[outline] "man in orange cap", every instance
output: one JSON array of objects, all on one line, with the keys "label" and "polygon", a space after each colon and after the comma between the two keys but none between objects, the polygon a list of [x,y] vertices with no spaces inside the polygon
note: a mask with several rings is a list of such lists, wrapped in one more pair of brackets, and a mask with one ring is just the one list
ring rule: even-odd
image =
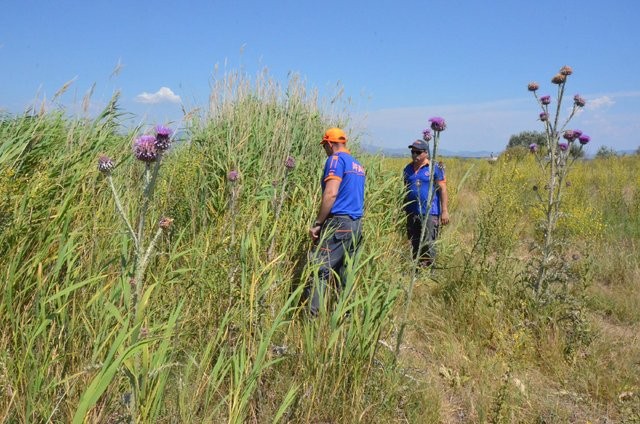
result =
[{"label": "man in orange cap", "polygon": [[318,214],[309,232],[312,239],[316,244],[312,256],[312,262],[319,266],[318,276],[309,283],[306,290],[311,315],[317,316],[329,280],[333,271],[337,272],[339,280],[336,285],[339,292],[346,288],[346,259],[355,257],[363,234],[361,220],[363,215],[364,203],[365,171],[362,165],[354,158],[346,147],[347,139],[345,132],[339,128],[331,128],[324,134],[321,144],[327,156],[321,183],[322,191],[322,198]]}]

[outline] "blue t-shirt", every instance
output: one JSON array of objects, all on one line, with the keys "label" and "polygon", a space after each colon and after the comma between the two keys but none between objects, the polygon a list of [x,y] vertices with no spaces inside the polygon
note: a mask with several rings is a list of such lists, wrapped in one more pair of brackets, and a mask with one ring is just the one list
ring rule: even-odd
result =
[{"label": "blue t-shirt", "polygon": [[[423,166],[415,172],[412,164],[410,162],[404,169],[403,173],[405,185],[407,191],[405,201],[405,212],[420,215],[426,215],[430,176],[430,168],[429,164]],[[438,182],[445,181],[444,169],[436,164],[434,171],[434,183],[431,208],[429,212],[430,215],[441,215],[440,192]]]},{"label": "blue t-shirt", "polygon": [[327,158],[324,169],[323,177],[321,185],[324,193],[326,181],[333,179],[339,180],[340,184],[335,202],[330,212],[332,215],[348,215],[353,219],[357,219],[363,217],[364,199],[365,175],[365,170],[361,164],[346,151],[340,151]]}]

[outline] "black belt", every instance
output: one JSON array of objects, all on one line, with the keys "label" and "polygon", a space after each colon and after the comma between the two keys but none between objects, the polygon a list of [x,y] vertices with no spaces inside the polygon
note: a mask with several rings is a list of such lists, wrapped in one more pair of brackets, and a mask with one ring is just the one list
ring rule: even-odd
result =
[{"label": "black belt", "polygon": [[338,214],[339,215],[333,214],[329,214],[327,218],[327,219],[332,218],[344,219],[348,219],[354,221],[356,221],[360,219],[361,218],[352,218],[352,217],[348,215],[344,215]]}]

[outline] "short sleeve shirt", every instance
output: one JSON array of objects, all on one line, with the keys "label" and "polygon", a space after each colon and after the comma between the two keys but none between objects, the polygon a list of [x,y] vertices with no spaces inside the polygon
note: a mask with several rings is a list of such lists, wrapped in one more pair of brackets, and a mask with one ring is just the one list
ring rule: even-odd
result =
[{"label": "short sleeve shirt", "polygon": [[437,182],[442,182],[446,181],[444,171],[441,166],[436,165],[434,169],[434,184],[431,207],[427,208],[428,195],[430,178],[430,165],[428,164],[423,166],[414,172],[413,164],[409,163],[404,169],[403,173],[406,190],[405,207],[405,212],[420,215],[426,215],[429,208],[429,215],[441,215],[440,194],[440,190]]},{"label": "short sleeve shirt", "polygon": [[333,179],[339,180],[340,184],[336,199],[330,213],[333,215],[348,215],[353,219],[357,219],[363,217],[364,204],[365,170],[363,166],[349,153],[344,151],[340,151],[328,157],[324,169],[323,177],[321,185],[324,192],[326,181]]}]

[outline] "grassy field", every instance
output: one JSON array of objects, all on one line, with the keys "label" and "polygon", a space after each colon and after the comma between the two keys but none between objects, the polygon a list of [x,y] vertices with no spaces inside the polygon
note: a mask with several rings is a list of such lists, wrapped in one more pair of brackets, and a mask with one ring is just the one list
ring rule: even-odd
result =
[{"label": "grassy field", "polygon": [[[310,244],[307,233],[320,201],[319,181],[324,157],[318,141],[327,126],[348,126],[348,116],[329,108],[294,79],[283,89],[264,77],[253,85],[238,75],[230,75],[213,87],[207,115],[187,118],[188,141],[172,147],[162,159],[152,191],[145,179],[155,174],[132,156],[131,142],[148,127],[124,133],[116,97],[98,118],[69,117],[57,112],[4,117],[0,122],[0,323],[0,422],[143,422],[148,423],[253,422],[331,423],[640,422],[640,156],[578,161],[566,180],[557,231],[563,272],[545,299],[535,295],[527,284],[540,236],[540,196],[546,184],[532,157],[502,157],[495,163],[477,159],[444,158],[450,198],[451,224],[441,233],[437,270],[418,273],[409,305],[406,297],[414,272],[404,232],[401,169],[408,160],[365,155],[351,146],[367,170],[365,236],[362,254],[349,276],[351,296],[336,300],[318,320],[310,321],[300,312],[301,289],[313,270],[306,265]],[[99,154],[111,156],[115,164],[110,180],[96,169]],[[118,212],[109,181],[118,195],[130,229]],[[174,219],[170,229],[157,229],[162,216]],[[407,324],[397,355],[398,329]],[[139,267],[149,245],[147,268]],[[295,168],[284,167],[288,157],[295,158]]]}]

